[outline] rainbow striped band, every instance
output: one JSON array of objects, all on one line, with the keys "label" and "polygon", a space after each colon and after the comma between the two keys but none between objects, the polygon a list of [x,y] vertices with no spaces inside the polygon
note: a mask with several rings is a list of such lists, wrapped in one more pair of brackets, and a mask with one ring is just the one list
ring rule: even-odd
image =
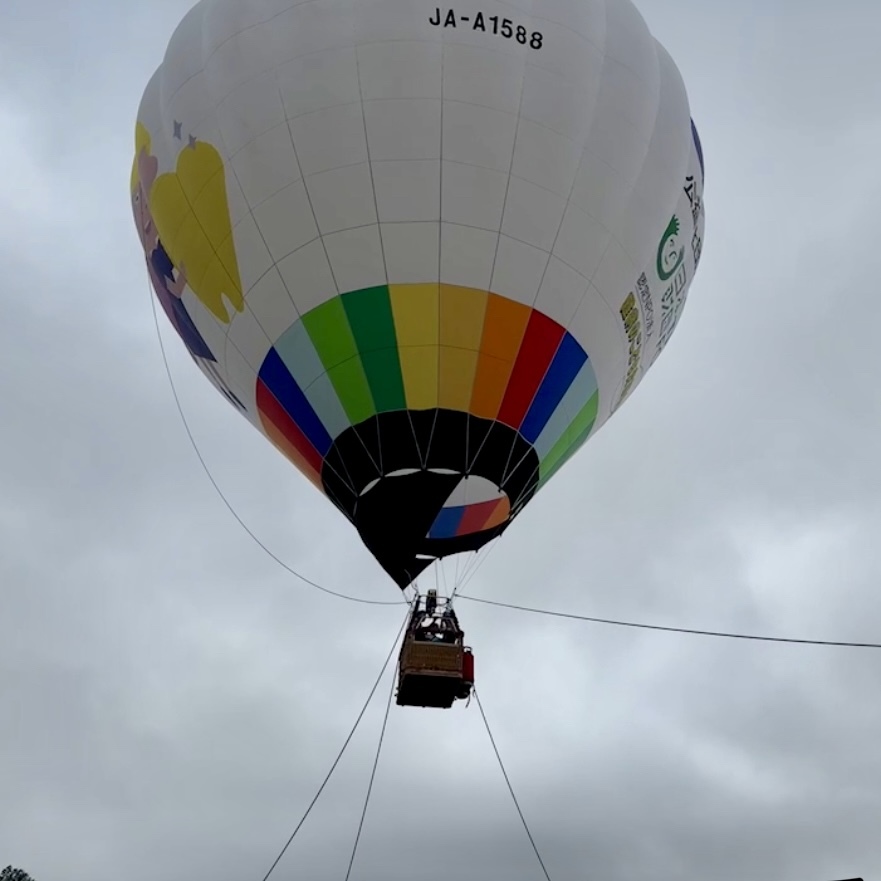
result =
[{"label": "rainbow striped band", "polygon": [[[419,524],[406,575],[411,575],[417,546],[445,553],[480,543],[499,533],[540,485],[550,477],[588,436],[597,415],[598,395],[596,378],[586,351],[564,327],[533,308],[490,292],[442,284],[378,286],[342,294],[309,311],[284,332],[264,359],[257,381],[257,404],[264,430],[273,442],[355,522],[369,546],[376,553],[364,533],[364,510],[376,508],[376,483],[394,484],[394,491],[372,516],[386,516],[389,506]],[[424,504],[426,489],[417,473],[434,475],[434,484],[443,491],[418,517],[413,513]]]}]

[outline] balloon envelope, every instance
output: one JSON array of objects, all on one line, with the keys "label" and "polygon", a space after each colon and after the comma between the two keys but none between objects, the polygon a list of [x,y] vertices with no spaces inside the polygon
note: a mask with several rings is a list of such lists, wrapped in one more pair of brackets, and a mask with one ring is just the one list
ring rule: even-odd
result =
[{"label": "balloon envelope", "polygon": [[201,0],[180,23],[140,103],[130,190],[136,222],[156,296],[194,359],[215,387],[348,517],[381,565],[402,588],[437,557],[479,548],[501,533],[534,495],[630,395],[673,334],[698,263],[703,235],[703,156],[680,73],[629,0],[457,0],[451,7],[418,0]]}]

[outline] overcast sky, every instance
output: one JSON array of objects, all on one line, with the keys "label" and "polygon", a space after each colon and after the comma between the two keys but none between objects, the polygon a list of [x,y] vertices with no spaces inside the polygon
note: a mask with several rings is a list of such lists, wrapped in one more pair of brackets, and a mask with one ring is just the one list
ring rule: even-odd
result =
[{"label": "overcast sky", "polygon": [[[402,621],[404,607],[355,605],[317,592],[294,579],[254,544],[217,497],[186,438],[164,373],[128,193],[134,119],[141,92],[189,0],[1,0],[0,5],[0,401],[0,869],[11,861],[42,881],[260,881],[314,793],[354,721]],[[831,639],[881,641],[881,502],[879,377],[881,144],[881,5],[873,1],[641,0],[642,14],[682,68],[707,158],[707,230],[702,264],[674,340],[629,402],[525,511],[465,590],[472,595],[578,613],[673,625]],[[759,644],[620,629],[524,614],[461,600],[458,611],[475,652],[482,700],[536,841],[554,881],[812,881],[881,874],[881,652]],[[527,881],[541,877],[473,702],[445,713],[393,708],[353,881],[464,879]],[[386,601],[399,596],[343,518],[211,389],[164,322],[172,370],[200,449],[237,513],[272,551],[296,569],[333,589]],[[391,681],[387,674],[344,761],[273,878],[343,879]]]}]

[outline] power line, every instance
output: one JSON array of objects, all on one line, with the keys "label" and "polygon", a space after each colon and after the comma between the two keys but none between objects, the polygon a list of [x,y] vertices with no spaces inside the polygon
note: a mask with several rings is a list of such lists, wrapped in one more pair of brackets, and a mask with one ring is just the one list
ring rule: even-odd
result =
[{"label": "power line", "polygon": [[509,791],[532,848],[537,858],[543,873],[547,881],[552,881],[538,849],[511,783],[487,719],[483,706],[476,688],[472,691],[475,698],[494,752]]},{"label": "power line", "polygon": [[758,635],[733,632],[716,631],[665,626],[586,616],[540,609],[474,597],[459,593],[458,598],[489,605],[531,613],[621,627],[733,639],[780,643],[839,647],[881,649],[881,643],[821,640]]},{"label": "power line", "polygon": [[351,596],[327,588],[302,575],[282,560],[262,542],[240,517],[218,484],[207,464],[198,446],[184,411],[173,377],[161,333],[155,301],[152,290],[150,290],[150,302],[163,362],[176,407],[191,445],[204,471],[216,492],[240,526],[265,553],[290,574],[314,588],[331,595],[354,602],[373,605],[409,605],[404,601],[380,601]]},{"label": "power line", "polygon": [[409,618],[409,611],[395,637],[391,648],[360,712],[357,717],[353,726],[343,745],[324,779],[302,817],[261,881],[267,881],[279,863],[320,797],[347,748],[365,713],[392,657]]},{"label": "power line", "polygon": [[[160,327],[153,293],[148,282],[149,299],[162,360],[178,413],[196,457],[215,491],[236,521],[257,546],[287,572],[306,584],[327,594],[353,602],[372,605],[410,605],[409,601],[381,601],[351,596],[325,587],[304,576],[282,560],[258,538],[238,514],[215,479],[200,450],[186,416],[173,377]],[[722,638],[779,643],[837,647],[881,649],[880,643],[803,639],[664,626],[564,613],[479,598],[458,593],[458,583],[451,596],[476,602],[530,613],[621,627]],[[366,711],[392,656],[409,617],[409,610],[379,674],[350,732],[326,776],[302,817],[262,880],[268,881],[314,807],[346,750]],[[547,881],[551,880],[522,811],[498,749],[478,693],[474,688],[474,695],[499,765],[521,821]],[[364,824],[388,721],[395,681],[393,677],[369,784],[346,876],[347,881],[351,873]],[[467,565],[462,579],[467,584],[486,559],[487,553],[469,574]]]},{"label": "power line", "polygon": [[393,674],[382,726],[366,795],[345,879],[345,881],[349,881],[361,836],[372,791],[380,756],[382,749],[395,686],[395,678]]},{"label": "power line", "polygon": [[[706,630],[657,625],[557,612],[473,597],[458,592],[459,586],[454,586],[453,596],[489,605],[549,616],[614,626],[682,634],[765,642],[836,647],[881,649],[881,643],[821,640],[767,636],[732,632]],[[306,584],[327,594],[350,601],[364,604],[388,606],[395,605],[409,605],[408,600],[394,601],[372,600],[348,595],[325,587],[302,575],[282,560],[264,544],[240,517],[216,481],[199,448],[183,409],[170,367],[161,333],[154,297],[150,290],[150,299],[154,322],[164,365],[175,403],[186,433],[201,466],[216,492],[236,521],[251,539],[272,559],[287,572]],[[463,577],[463,586],[471,580],[496,544],[491,546],[467,577]]]}]

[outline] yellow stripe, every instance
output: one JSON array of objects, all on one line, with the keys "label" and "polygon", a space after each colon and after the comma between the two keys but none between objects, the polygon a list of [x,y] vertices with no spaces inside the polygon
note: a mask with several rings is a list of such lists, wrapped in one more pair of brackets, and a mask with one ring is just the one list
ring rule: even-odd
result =
[{"label": "yellow stripe", "polygon": [[440,284],[440,345],[479,351],[482,335],[488,296],[486,292],[463,287]]},{"label": "yellow stripe", "polygon": [[441,345],[440,350],[439,381],[439,407],[448,409],[469,412],[479,352]]},{"label": "yellow stripe", "polygon": [[438,407],[438,346],[414,346],[398,348],[406,399],[407,407],[414,410],[431,409]]},{"label": "yellow stripe", "polygon": [[439,324],[439,285],[430,284],[390,285],[389,289],[407,407],[416,410],[438,407],[438,356]]},{"label": "yellow stripe", "polygon": [[395,326],[396,337],[399,347],[412,346],[437,345],[439,338],[438,304],[439,298],[439,286],[435,284],[415,284],[413,285],[390,285],[389,289]]},{"label": "yellow stripe", "polygon": [[439,377],[439,407],[469,412],[472,396],[488,296],[486,292],[469,288],[440,284],[439,328],[440,342]]}]

